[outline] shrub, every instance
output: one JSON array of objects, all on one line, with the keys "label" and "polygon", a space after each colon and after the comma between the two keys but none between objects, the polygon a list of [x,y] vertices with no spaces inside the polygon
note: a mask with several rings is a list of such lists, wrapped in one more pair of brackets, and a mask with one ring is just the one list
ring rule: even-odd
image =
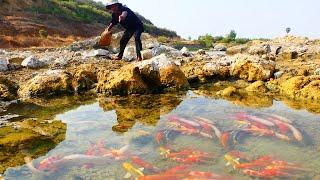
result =
[{"label": "shrub", "polygon": [[169,38],[168,38],[164,36],[159,36],[158,39],[159,42],[162,43],[168,43],[169,42]]},{"label": "shrub", "polygon": [[212,47],[213,45],[214,39],[211,35],[207,34],[203,36],[199,36],[198,40],[200,44],[208,48]]},{"label": "shrub", "polygon": [[231,41],[235,41],[237,34],[235,31],[236,30],[231,30],[230,32],[226,37],[227,40]]},{"label": "shrub", "polygon": [[40,29],[39,32],[39,36],[42,38],[47,38],[48,37],[48,33],[47,30],[43,29]]}]

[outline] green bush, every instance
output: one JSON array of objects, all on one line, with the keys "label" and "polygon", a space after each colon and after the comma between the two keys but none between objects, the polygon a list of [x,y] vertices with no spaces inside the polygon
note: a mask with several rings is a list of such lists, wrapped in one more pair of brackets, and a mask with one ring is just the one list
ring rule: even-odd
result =
[{"label": "green bush", "polygon": [[203,36],[199,36],[198,40],[200,44],[208,48],[212,47],[214,42],[214,38],[209,34],[207,34]]},{"label": "green bush", "polygon": [[159,42],[162,43],[168,43],[169,42],[169,38],[164,36],[159,36],[158,39]]},{"label": "green bush", "polygon": [[48,37],[48,33],[47,30],[43,29],[42,29],[40,30],[39,31],[39,36],[42,38],[47,38]]}]

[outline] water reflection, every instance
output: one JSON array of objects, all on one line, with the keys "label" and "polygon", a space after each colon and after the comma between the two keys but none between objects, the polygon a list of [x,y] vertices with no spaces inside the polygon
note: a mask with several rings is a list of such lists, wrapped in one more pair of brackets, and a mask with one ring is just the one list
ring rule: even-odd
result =
[{"label": "water reflection", "polygon": [[170,112],[174,109],[180,104],[182,100],[184,95],[163,94],[159,95],[144,95],[124,97],[100,98],[99,100],[99,104],[103,109],[105,111],[115,110],[117,117],[117,124],[112,127],[112,130],[119,132],[127,132],[131,128],[138,122],[147,125],[156,125],[159,120],[160,120],[160,116],[166,114]]}]

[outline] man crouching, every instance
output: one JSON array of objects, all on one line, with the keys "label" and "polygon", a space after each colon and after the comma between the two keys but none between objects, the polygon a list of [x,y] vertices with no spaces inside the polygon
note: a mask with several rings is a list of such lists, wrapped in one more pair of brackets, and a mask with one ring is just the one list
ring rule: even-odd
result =
[{"label": "man crouching", "polygon": [[109,0],[108,4],[107,2],[106,8],[112,12],[112,18],[111,22],[107,28],[106,31],[111,31],[112,28],[119,23],[125,28],[125,31],[120,41],[120,51],[118,55],[114,60],[121,60],[123,56],[124,52],[125,49],[129,41],[134,34],[135,38],[135,43],[136,47],[137,61],[142,61],[141,50],[142,50],[141,35],[144,30],[143,24],[141,21],[133,11],[128,8],[124,6],[116,0]]}]

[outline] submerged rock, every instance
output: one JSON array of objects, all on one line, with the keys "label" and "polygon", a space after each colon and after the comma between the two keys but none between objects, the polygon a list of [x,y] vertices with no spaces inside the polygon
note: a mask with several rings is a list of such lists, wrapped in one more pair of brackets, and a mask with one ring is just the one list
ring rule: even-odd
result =
[{"label": "submerged rock", "polygon": [[22,61],[21,65],[24,67],[33,68],[40,68],[45,66],[46,64],[43,62],[39,60],[34,56],[30,56],[28,57]]},{"label": "submerged rock", "polygon": [[225,97],[229,97],[233,95],[237,92],[237,88],[236,88],[232,86],[231,86],[229,87],[228,87],[218,92],[217,91],[217,95],[219,95]]},{"label": "submerged rock", "polygon": [[11,127],[9,126],[0,128],[0,134],[2,135],[0,141],[0,152],[1,156],[0,161],[0,173],[3,173],[7,168],[19,166],[25,164],[24,157],[28,156],[36,158],[45,154],[52,149],[59,143],[65,139],[66,125],[60,121],[50,121],[52,122],[29,119],[16,123],[16,128]]},{"label": "submerged rock", "polygon": [[272,76],[275,70],[275,63],[272,61],[265,60],[255,56],[245,55],[240,55],[240,54],[233,57],[234,61],[234,62],[231,67],[230,74],[232,76],[233,76],[250,81],[252,81],[263,80],[261,81],[267,80]]},{"label": "submerged rock", "polygon": [[45,72],[38,75],[32,79],[21,85],[18,91],[19,96],[23,98],[42,97],[48,97],[56,95],[60,95],[72,92],[72,87],[71,83],[72,79],[70,74],[62,70],[49,70]]},{"label": "submerged rock", "polygon": [[247,87],[246,88],[245,90],[249,92],[265,93],[268,92],[268,88],[266,87],[264,82],[262,81],[257,81],[253,83]]},{"label": "submerged rock", "polygon": [[119,94],[123,95],[128,94],[141,94],[153,92],[155,91],[158,92],[168,88],[177,90],[185,88],[189,86],[188,82],[185,76],[181,70],[169,59],[164,55],[160,55],[149,60],[127,65],[123,67],[117,71],[111,72],[109,76],[99,79],[98,86],[98,92],[110,94],[114,95]]}]

